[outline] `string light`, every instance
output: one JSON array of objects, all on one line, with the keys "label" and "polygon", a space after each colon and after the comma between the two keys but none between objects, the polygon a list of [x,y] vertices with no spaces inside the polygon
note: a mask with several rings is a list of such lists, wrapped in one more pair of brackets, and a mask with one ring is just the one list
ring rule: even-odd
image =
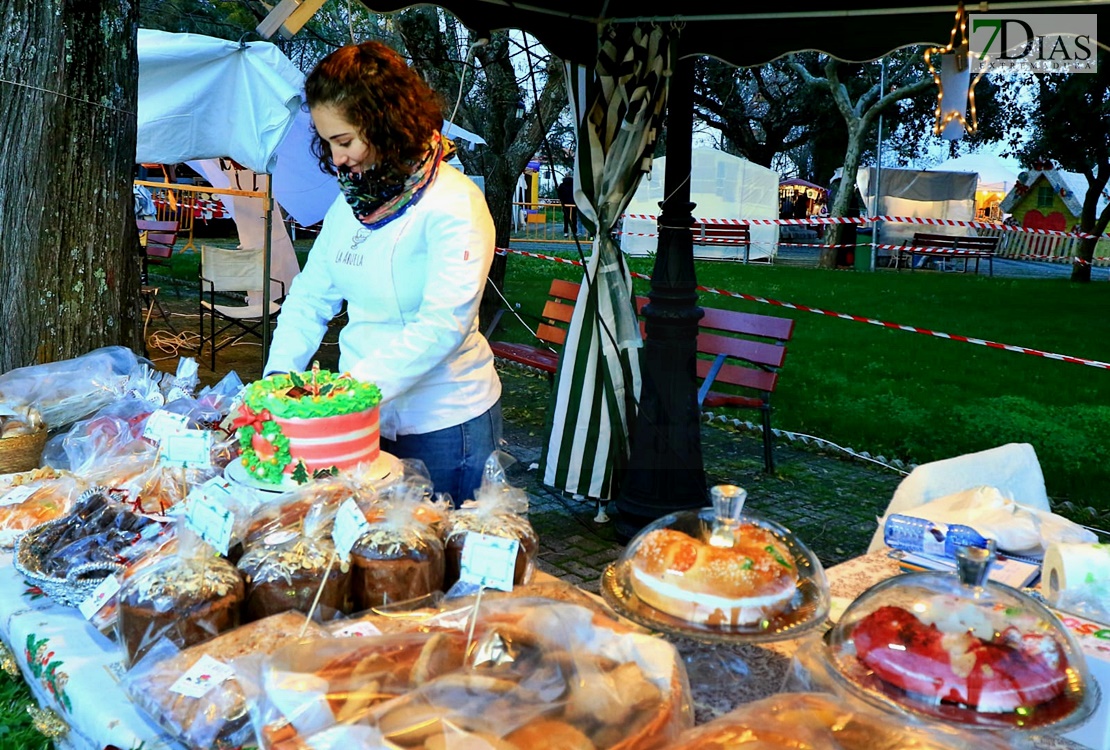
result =
[{"label": "string light", "polygon": [[[977,118],[974,88],[987,70],[990,58],[986,55],[976,55],[970,51],[967,35],[967,16],[962,0],[960,0],[948,45],[944,47],[927,48],[923,56],[938,90],[935,112],[934,134],[939,136],[954,119],[962,126],[969,135],[977,131]],[[969,58],[974,54],[980,61],[978,72],[970,82],[968,90],[968,106],[970,117],[965,119],[962,110],[954,109],[946,114],[943,111],[944,89],[939,69],[932,62],[932,55],[945,55],[955,53],[957,70],[962,71],[969,63]],[[956,40],[957,31],[960,35],[961,41],[957,47]]]}]

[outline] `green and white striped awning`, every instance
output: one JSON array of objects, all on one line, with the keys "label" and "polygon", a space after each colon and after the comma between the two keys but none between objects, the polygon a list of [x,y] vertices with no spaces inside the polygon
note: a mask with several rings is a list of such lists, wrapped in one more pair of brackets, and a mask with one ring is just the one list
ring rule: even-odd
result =
[{"label": "green and white striped awning", "polygon": [[630,431],[640,390],[639,348],[642,344],[634,306],[631,276],[611,232],[644,174],[650,171],[652,155],[663,116],[673,56],[674,31],[657,25],[624,25],[605,28],[594,71],[569,62],[566,67],[569,97],[578,129],[578,144],[575,161],[575,203],[595,236],[555,381],[552,409],[548,409],[549,437],[541,462],[545,484],[568,493],[601,499],[614,497],[626,466],[630,448]]}]

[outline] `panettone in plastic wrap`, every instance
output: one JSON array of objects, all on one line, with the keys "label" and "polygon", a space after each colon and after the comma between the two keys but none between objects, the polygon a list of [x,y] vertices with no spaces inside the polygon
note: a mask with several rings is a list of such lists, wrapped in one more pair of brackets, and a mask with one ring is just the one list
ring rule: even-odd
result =
[{"label": "panettone in plastic wrap", "polygon": [[1050,727],[1055,731],[1084,722],[1098,703],[1098,686],[1089,675],[1083,653],[1056,616],[1038,602],[1014,588],[986,580],[993,553],[988,549],[962,548],[958,554],[958,573],[925,572],[902,575],[877,584],[862,594],[847,609],[817,650],[811,666],[817,678],[831,678],[830,683],[873,705],[907,712],[914,716],[976,728],[1026,730]]},{"label": "panettone in plastic wrap", "polygon": [[[467,536],[470,532],[518,540],[516,565],[514,569],[513,584],[518,585],[530,582],[535,570],[535,558],[539,548],[539,539],[528,518],[528,496],[524,490],[512,486],[508,481],[506,469],[515,459],[499,451],[494,451],[486,461],[480,487],[476,490],[474,499],[466,501],[448,517],[445,535],[446,560],[444,585],[450,590],[460,579],[463,552]],[[459,593],[470,593],[464,585]]]},{"label": "panettone in plastic wrap", "polygon": [[620,559],[606,570],[601,585],[603,595],[616,610],[633,621],[674,634],[711,640],[771,640],[794,637],[823,623],[829,611],[828,587],[823,569],[815,555],[787,529],[778,524],[743,511],[746,491],[730,484],[712,488],[713,507],[669,514],[648,525],[629,543]]},{"label": "panettone in plastic wrap", "polygon": [[418,519],[417,512],[421,506],[407,503],[398,503],[380,507],[376,519],[355,543],[350,553],[352,582],[351,589],[356,609],[363,610],[427,596],[443,589],[445,564],[443,543],[433,527]]},{"label": "panettone in plastic wrap", "polygon": [[472,607],[445,613],[422,624],[425,632],[304,642],[279,648],[268,658],[260,674],[260,699],[255,703],[256,725],[265,750],[302,750],[319,747],[357,747],[371,729],[393,745],[409,748],[532,750],[543,747],[578,748],[585,750],[633,750],[672,738],[692,724],[685,670],[673,646],[661,639],[636,633],[578,606],[536,599],[482,603],[477,619],[471,622]]},{"label": "panettone in plastic wrap", "polygon": [[245,619],[251,621],[289,610],[311,613],[314,620],[325,621],[350,613],[352,606],[350,591],[350,563],[338,560],[331,534],[334,506],[322,503],[310,509],[304,518],[283,528],[278,528],[245,544],[244,555],[236,562],[246,584],[246,598],[243,610]]},{"label": "panettone in plastic wrap", "polygon": [[240,625],[240,606],[244,596],[244,582],[239,571],[186,528],[177,528],[178,541],[172,553],[146,567],[137,575],[125,581],[118,595],[117,633],[129,664],[135,664],[164,637],[180,648],[185,648],[211,639]]}]

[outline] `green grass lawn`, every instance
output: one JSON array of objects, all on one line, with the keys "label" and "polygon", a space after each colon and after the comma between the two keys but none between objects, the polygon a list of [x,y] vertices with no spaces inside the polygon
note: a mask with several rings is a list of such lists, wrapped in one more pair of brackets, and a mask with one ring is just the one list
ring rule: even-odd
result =
[{"label": "green grass lawn", "polygon": [[28,689],[20,677],[13,678],[0,671],[0,750],[49,750],[52,746],[51,741],[38,732],[33,726],[31,717],[27,712],[27,707],[38,707]]},{"label": "green grass lawn", "polygon": [[[1110,485],[1110,371],[715,295],[701,294],[703,305],[795,318],[798,322],[775,397],[774,426],[821,437],[860,450],[913,462],[925,462],[1016,441],[1033,443],[1042,464],[1051,497],[1066,504],[1063,511],[1091,524],[1110,510],[1110,499],[1103,490]],[[1009,279],[953,273],[867,273],[719,262],[698,262],[698,279],[704,285],[833,311],[1101,361],[1110,361],[1110,284],[1076,285],[1061,279]],[[571,266],[513,255],[509,257],[505,294],[532,324],[541,312],[552,277],[581,281],[581,271]],[[193,283],[199,254],[175,255],[171,276]],[[496,338],[527,342],[529,334],[515,319],[506,315]],[[633,270],[650,274],[652,259],[632,259]],[[302,264],[311,241],[295,243]],[[649,291],[647,281],[635,281],[637,294]],[[737,412],[734,416],[755,420],[753,412]],[[560,253],[575,258],[572,248]]]},{"label": "green grass lawn", "polygon": [[[1091,524],[1110,509],[1110,393],[1110,371],[715,295],[701,294],[703,305],[795,318],[797,325],[774,400],[776,427],[816,435],[856,449],[921,463],[1016,441],[1035,445],[1052,498],[1067,502],[1063,510]],[[950,273],[865,273],[699,261],[697,269],[700,284],[781,301],[1102,361],[1110,361],[1110,286],[1104,284],[1074,285],[1065,280],[1006,279]],[[540,312],[551,277],[581,280],[578,269],[547,261],[510,255],[505,294],[534,320]],[[498,337],[526,342],[528,334],[517,321],[506,319]],[[651,259],[632,259],[633,271],[651,272]],[[635,281],[637,294],[649,291],[648,282]],[[743,419],[756,419],[753,412],[736,412]]]}]

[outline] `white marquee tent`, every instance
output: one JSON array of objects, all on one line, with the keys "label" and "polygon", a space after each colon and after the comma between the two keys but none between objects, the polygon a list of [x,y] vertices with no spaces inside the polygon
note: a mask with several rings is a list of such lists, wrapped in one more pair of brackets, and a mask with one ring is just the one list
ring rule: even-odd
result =
[{"label": "white marquee tent", "polygon": [[[857,185],[864,200],[865,210],[869,216],[882,215],[972,221],[975,215],[976,174],[967,172],[945,172],[903,169],[883,168],[879,187],[881,198],[876,202],[874,179],[874,167],[860,169],[857,175]],[[912,238],[914,231],[922,231],[920,225],[902,222],[882,224],[876,242],[897,244]],[[937,234],[964,235],[968,232],[962,227],[935,226],[928,229]]]},{"label": "white marquee tent", "polygon": [[[778,215],[778,195],[779,175],[772,170],[720,151],[705,148],[692,150],[691,201],[695,203],[694,215],[701,218],[716,219],[776,219]],[[665,191],[664,181],[666,157],[654,160],[651,174],[641,182],[625,213],[658,216]],[[630,255],[642,256],[656,251],[658,242],[655,220],[625,218],[621,243],[622,251]],[[752,226],[750,259],[767,259],[773,257],[777,246],[778,226]],[[737,259],[743,257],[743,249],[735,245],[694,245],[694,256],[703,259]]]}]

